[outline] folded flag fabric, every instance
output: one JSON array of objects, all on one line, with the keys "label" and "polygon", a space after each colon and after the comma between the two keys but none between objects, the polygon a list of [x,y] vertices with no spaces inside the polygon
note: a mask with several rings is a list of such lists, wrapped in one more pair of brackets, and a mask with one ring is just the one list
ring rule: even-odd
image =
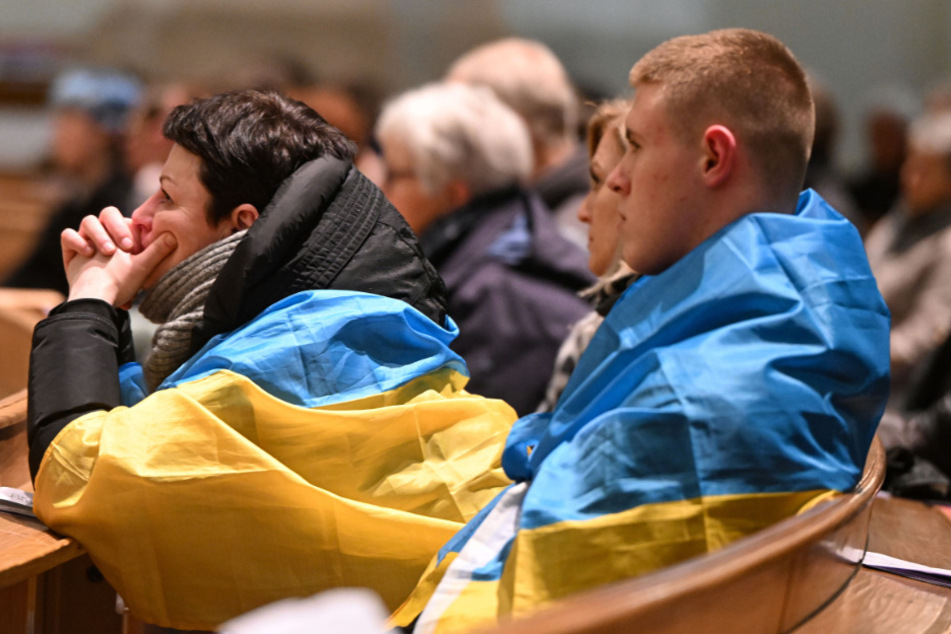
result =
[{"label": "folded flag fabric", "polygon": [[441,328],[404,302],[365,293],[323,290],[298,293],[278,303],[235,332],[216,337],[150,396],[140,391],[141,368],[132,364],[121,371],[125,406],[84,416],[64,428],[47,451],[36,478],[36,513],[49,527],[78,539],[135,615],[147,622],[177,628],[213,629],[224,621],[280,598],[309,595],[336,586],[360,586],[374,589],[392,609],[407,596],[429,560],[454,533],[509,483],[500,466],[502,446],[515,414],[507,404],[465,393],[466,367],[448,347],[456,327]]},{"label": "folded flag fabric", "polygon": [[553,413],[524,416],[512,428],[502,460],[507,474],[519,483],[504,491],[441,550],[409,599],[391,618],[403,626],[417,618],[416,632],[453,632],[528,613],[551,601],[602,584],[642,574],[721,547],[856,485],[887,397],[889,374],[889,316],[868,266],[858,232],[810,189],[802,194],[796,214],[752,214],[729,225],[660,275],[640,278],[616,303],[581,359]]}]

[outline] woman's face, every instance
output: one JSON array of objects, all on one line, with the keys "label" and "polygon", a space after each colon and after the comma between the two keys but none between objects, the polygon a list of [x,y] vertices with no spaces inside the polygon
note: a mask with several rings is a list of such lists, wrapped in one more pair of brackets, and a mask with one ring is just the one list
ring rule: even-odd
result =
[{"label": "woman's face", "polygon": [[208,224],[207,211],[211,202],[211,196],[199,179],[201,159],[175,144],[163,168],[158,191],[133,212],[131,224],[137,250],[143,249],[164,233],[171,233],[177,241],[177,248],[160,263],[144,282],[143,288],[148,289],[170,269],[198,251],[230,234],[234,228],[229,220],[222,220],[216,225]]},{"label": "woman's face", "polygon": [[617,259],[619,251],[619,222],[618,209],[619,195],[604,185],[607,177],[622,158],[624,151],[619,131],[623,120],[619,118],[605,126],[602,136],[590,161],[590,174],[591,188],[578,211],[579,220],[588,224],[588,233],[589,267],[595,275],[601,276],[610,272]]}]

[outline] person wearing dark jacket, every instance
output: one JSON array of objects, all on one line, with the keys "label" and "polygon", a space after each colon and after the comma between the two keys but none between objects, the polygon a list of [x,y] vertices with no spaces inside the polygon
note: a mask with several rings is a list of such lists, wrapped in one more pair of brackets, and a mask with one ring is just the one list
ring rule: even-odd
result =
[{"label": "person wearing dark jacket", "polygon": [[62,265],[59,236],[63,229],[76,226],[87,214],[96,214],[108,205],[122,205],[130,199],[133,186],[132,179],[123,166],[122,147],[129,113],[140,101],[141,87],[136,78],[112,70],[76,69],[67,71],[56,77],[50,88],[49,103],[53,111],[53,124],[50,163],[67,190],[64,200],[53,209],[47,222],[28,255],[0,281],[2,287],[53,289],[66,295],[68,288]]},{"label": "person wearing dark jacket", "polygon": [[428,85],[404,94],[385,106],[377,126],[387,171],[384,192],[420,236],[422,248],[448,286],[448,315],[459,324],[460,334],[452,348],[466,359],[471,375],[468,390],[507,401],[520,415],[533,411],[544,394],[558,348],[574,322],[588,312],[588,305],[574,294],[595,281],[587,266],[585,253],[562,236],[540,199],[521,186],[532,170],[531,143],[523,121],[486,88],[454,83]]},{"label": "person wearing dark jacket", "polygon": [[927,499],[951,499],[951,411],[951,337],[947,337],[912,374],[907,397],[886,411],[879,428],[879,435],[886,449],[887,467],[883,489],[903,497]]},{"label": "person wearing dark jacket", "polygon": [[[402,218],[374,185],[352,166],[353,145],[308,107],[271,91],[250,90],[219,95],[174,109],[164,131],[175,143],[161,175],[159,190],[127,219],[112,207],[62,235],[63,256],[70,285],[69,299],[36,327],[29,382],[29,442],[37,515],[53,529],[78,539],[138,618],[164,627],[208,629],[264,603],[343,585],[371,587],[393,608],[403,599],[439,546],[507,482],[499,468],[499,451],[514,414],[506,404],[465,393],[466,365],[448,346],[457,332],[446,316],[445,287]],[[141,312],[161,324],[143,366],[132,363],[126,306],[144,288]]]}]

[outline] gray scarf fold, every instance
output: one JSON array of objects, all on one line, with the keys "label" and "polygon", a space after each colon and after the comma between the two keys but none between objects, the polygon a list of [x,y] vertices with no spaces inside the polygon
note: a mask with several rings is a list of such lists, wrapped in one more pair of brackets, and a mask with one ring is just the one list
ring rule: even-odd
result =
[{"label": "gray scarf fold", "polygon": [[245,234],[243,230],[210,245],[192,255],[167,272],[145,295],[139,309],[142,315],[154,323],[161,324],[153,336],[151,349],[143,365],[144,376],[150,394],[168,376],[192,356],[191,336],[193,328],[201,322],[208,293],[218,274]]}]

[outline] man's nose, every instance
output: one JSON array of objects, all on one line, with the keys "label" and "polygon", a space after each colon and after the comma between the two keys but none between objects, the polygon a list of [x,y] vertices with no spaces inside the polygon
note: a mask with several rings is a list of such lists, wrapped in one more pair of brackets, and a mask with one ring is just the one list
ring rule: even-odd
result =
[{"label": "man's nose", "polygon": [[620,195],[627,195],[630,190],[630,182],[622,168],[623,162],[622,160],[610,173],[606,182],[606,186],[612,191]]}]

